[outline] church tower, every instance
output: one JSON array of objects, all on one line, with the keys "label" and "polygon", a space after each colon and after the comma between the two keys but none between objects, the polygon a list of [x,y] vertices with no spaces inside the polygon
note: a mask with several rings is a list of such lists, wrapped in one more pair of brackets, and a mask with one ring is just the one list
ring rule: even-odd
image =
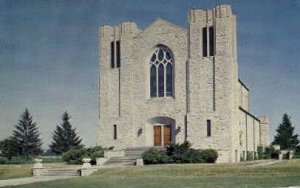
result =
[{"label": "church tower", "polygon": [[[188,121],[189,127],[187,139],[193,141],[195,147],[204,148],[214,148],[219,150],[220,158],[226,161],[234,162],[239,159],[238,153],[237,138],[233,135],[238,135],[237,128],[238,123],[237,116],[238,112],[237,95],[238,73],[236,45],[236,16],[233,14],[229,5],[219,5],[212,9],[208,10],[194,9],[190,11],[188,20],[189,24],[188,33],[188,41],[189,45],[188,52],[189,59],[187,67],[188,67]],[[202,130],[208,131],[196,131],[200,126]],[[202,140],[196,143],[195,140]],[[196,123],[199,125],[194,125]]]},{"label": "church tower", "polygon": [[236,17],[232,12],[230,5],[220,5],[208,10],[196,9],[190,10],[188,17],[188,28],[183,28],[162,19],[158,19],[146,28],[141,31],[134,22],[124,22],[116,26],[103,25],[100,29],[100,51],[99,108],[98,145],[105,147],[113,146],[117,153],[124,154],[124,150],[135,148],[167,147],[172,143],[181,143],[188,140],[194,149],[215,149],[218,153],[217,163],[228,162],[238,162],[242,160],[247,160],[256,155],[258,145],[264,146],[268,145],[268,137],[262,135],[268,135],[268,122],[266,118],[260,120],[249,112],[249,88],[238,78]]}]

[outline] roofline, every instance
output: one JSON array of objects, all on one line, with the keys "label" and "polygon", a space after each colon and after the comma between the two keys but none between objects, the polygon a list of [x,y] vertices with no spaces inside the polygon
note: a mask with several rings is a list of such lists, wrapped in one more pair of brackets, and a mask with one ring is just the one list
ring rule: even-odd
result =
[{"label": "roofline", "polygon": [[250,116],[256,120],[260,123],[260,120],[252,114],[250,113],[246,110],[240,106],[239,105],[239,109],[243,112]]},{"label": "roofline", "polygon": [[239,83],[248,91],[249,91],[249,88],[243,83],[244,82],[240,80],[242,79],[238,79]]}]

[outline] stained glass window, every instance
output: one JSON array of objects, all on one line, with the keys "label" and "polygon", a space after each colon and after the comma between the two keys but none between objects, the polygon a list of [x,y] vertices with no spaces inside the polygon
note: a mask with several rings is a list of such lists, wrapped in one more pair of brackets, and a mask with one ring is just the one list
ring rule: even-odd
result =
[{"label": "stained glass window", "polygon": [[150,98],[161,97],[174,96],[173,85],[174,65],[174,61],[172,53],[167,47],[160,45],[158,46],[157,46],[152,55],[150,61]]}]

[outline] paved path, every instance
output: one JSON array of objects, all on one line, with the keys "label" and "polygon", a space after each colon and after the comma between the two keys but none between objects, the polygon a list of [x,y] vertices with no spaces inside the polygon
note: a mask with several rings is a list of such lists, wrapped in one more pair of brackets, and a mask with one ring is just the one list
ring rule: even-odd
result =
[{"label": "paved path", "polygon": [[277,163],[282,162],[282,160],[271,160],[273,161],[269,161],[256,164],[250,165],[248,166],[251,167],[262,167],[271,165]]},{"label": "paved path", "polygon": [[0,187],[10,186],[14,186],[19,185],[28,184],[40,182],[52,181],[55,180],[66,179],[80,177],[78,176],[42,176],[38,177],[34,176],[36,177],[30,177],[20,178],[4,180],[0,180]]}]

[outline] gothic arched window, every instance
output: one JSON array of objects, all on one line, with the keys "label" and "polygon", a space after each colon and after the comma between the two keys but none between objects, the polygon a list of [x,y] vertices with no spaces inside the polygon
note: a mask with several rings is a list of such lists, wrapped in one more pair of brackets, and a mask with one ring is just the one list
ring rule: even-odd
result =
[{"label": "gothic arched window", "polygon": [[156,47],[156,48],[150,59],[150,98],[161,97],[174,96],[173,87],[173,78],[174,60],[171,52],[167,47],[160,45]]}]

